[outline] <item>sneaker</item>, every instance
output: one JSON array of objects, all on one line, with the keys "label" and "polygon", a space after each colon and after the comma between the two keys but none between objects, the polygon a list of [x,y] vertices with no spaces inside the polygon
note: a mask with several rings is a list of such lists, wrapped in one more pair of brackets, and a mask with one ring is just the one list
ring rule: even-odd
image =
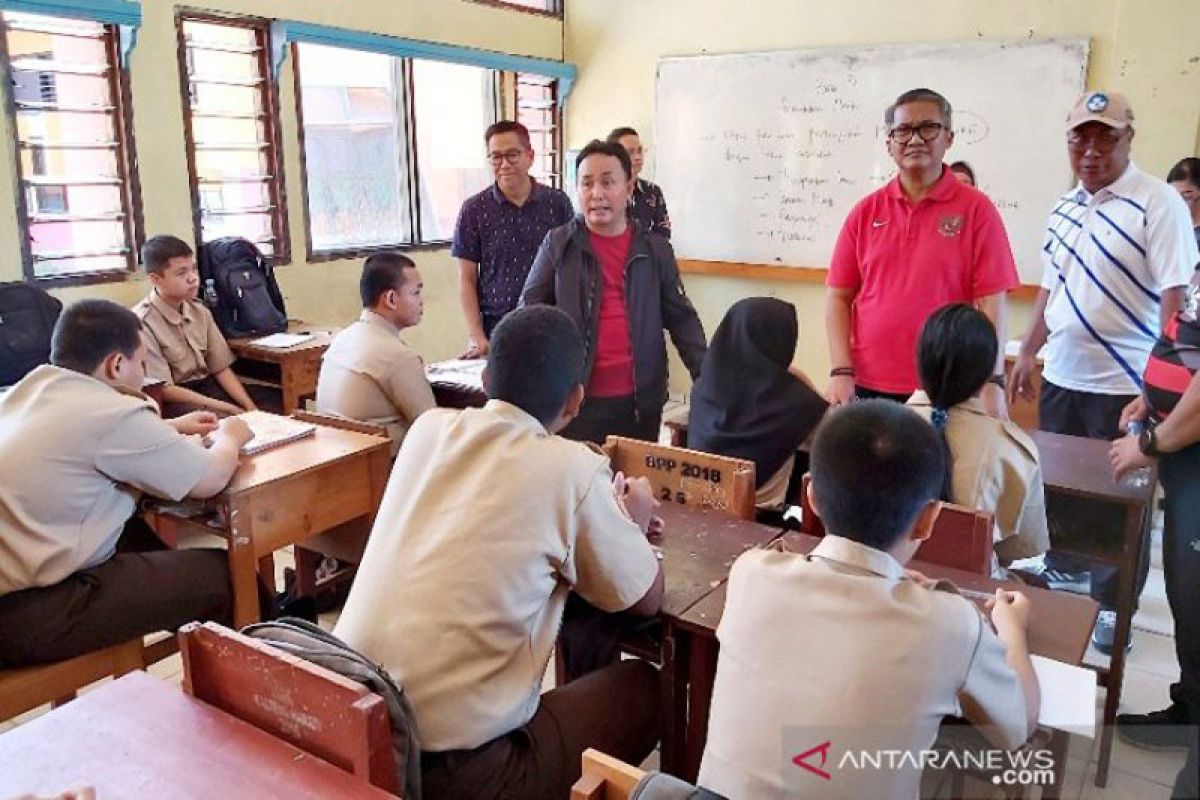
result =
[{"label": "sneaker", "polygon": [[[1112,655],[1115,636],[1116,610],[1101,608],[1092,634],[1091,641],[1092,646],[1101,653],[1105,655]],[[1126,643],[1125,648],[1126,652],[1131,651],[1131,641]]]},{"label": "sneaker", "polygon": [[1195,726],[1189,725],[1187,712],[1183,705],[1173,703],[1169,708],[1145,714],[1118,714],[1116,718],[1116,731],[1122,741],[1135,746],[1152,750],[1185,750],[1196,741],[1197,735]]},{"label": "sneaker", "polygon": [[1090,571],[1072,571],[1051,567],[1047,567],[1037,574],[1044,580],[1051,590],[1066,591],[1075,593],[1086,594],[1090,591],[1091,579]]}]

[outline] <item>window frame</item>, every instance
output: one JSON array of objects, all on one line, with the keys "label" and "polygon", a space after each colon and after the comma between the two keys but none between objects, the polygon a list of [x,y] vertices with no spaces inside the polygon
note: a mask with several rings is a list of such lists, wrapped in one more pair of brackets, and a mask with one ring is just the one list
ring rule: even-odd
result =
[{"label": "window frame", "polygon": [[563,146],[562,105],[560,97],[560,82],[558,77],[529,72],[512,72],[514,119],[520,120],[522,76],[540,77],[545,79],[543,84],[534,84],[526,80],[526,85],[544,85],[548,90],[551,98],[549,112],[552,146],[552,155],[551,164],[552,168],[550,184],[553,188],[563,190],[564,177],[563,172]]},{"label": "window frame", "polygon": [[[121,56],[120,24],[98,20],[90,20],[104,29],[103,43],[107,61],[108,84],[113,106],[111,112],[116,146],[113,150],[118,176],[118,191],[121,202],[122,226],[127,247],[126,268],[60,275],[38,275],[32,250],[29,205],[26,198],[27,178],[22,163],[22,147],[18,132],[17,103],[8,43],[9,25],[0,12],[0,76],[7,84],[5,111],[10,127],[14,161],[13,180],[24,282],[51,288],[89,285],[126,281],[137,269],[140,249],[145,240],[142,194],[133,126],[129,71]],[[51,19],[73,19],[69,17],[40,14]]]},{"label": "window frame", "polygon": [[553,9],[538,9],[505,0],[467,0],[470,2],[481,5],[508,10],[516,11],[540,17],[560,20],[564,19],[564,12],[565,0],[552,0]]},{"label": "window frame", "polygon": [[270,213],[273,248],[273,254],[267,259],[275,266],[285,266],[292,262],[290,229],[288,224],[287,199],[282,148],[280,95],[272,64],[272,42],[271,19],[183,7],[176,7],[175,19],[181,104],[194,237],[197,248],[203,245],[203,219],[191,101],[191,83],[187,43],[184,32],[184,22],[192,22],[243,28],[254,31],[259,41],[257,57],[262,82],[261,89],[263,110],[261,120],[264,127],[265,160],[272,175],[270,180],[260,182],[267,187],[267,195],[272,209]]}]

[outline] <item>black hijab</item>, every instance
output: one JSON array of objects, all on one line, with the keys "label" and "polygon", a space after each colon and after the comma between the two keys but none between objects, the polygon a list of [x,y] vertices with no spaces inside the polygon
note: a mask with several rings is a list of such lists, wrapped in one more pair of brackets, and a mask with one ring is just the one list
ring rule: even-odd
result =
[{"label": "black hijab", "polygon": [[759,297],[742,299],[730,308],[713,336],[703,361],[700,377],[692,388],[688,438],[689,448],[754,461],[758,488],[774,475],[821,420],[829,405],[810,387],[788,371],[798,340],[798,325],[794,305],[777,299]]}]

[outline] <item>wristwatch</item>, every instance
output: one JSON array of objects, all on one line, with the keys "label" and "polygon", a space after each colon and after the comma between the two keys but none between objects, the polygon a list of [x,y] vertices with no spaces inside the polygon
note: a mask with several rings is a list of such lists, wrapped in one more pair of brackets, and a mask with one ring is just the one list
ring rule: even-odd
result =
[{"label": "wristwatch", "polygon": [[1158,457],[1162,454],[1158,449],[1155,430],[1155,427],[1147,427],[1138,437],[1138,447],[1141,453],[1149,457]]}]

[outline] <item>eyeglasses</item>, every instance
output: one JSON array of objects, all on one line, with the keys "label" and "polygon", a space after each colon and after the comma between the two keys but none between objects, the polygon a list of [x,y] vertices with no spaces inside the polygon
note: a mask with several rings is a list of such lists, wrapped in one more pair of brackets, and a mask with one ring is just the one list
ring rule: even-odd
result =
[{"label": "eyeglasses", "polygon": [[515,149],[502,152],[490,152],[487,156],[489,162],[494,166],[499,166],[502,162],[506,161],[510,164],[517,164],[524,152],[523,150]]},{"label": "eyeglasses", "polygon": [[1125,136],[1124,132],[1116,132],[1108,131],[1086,136],[1073,131],[1067,135],[1067,143],[1070,150],[1077,153],[1083,153],[1092,148],[1098,153],[1105,154],[1112,151]]},{"label": "eyeglasses", "polygon": [[935,122],[924,122],[915,126],[899,125],[891,129],[888,134],[891,140],[899,144],[905,144],[911,141],[915,133],[923,142],[930,142],[937,138],[945,128],[943,124]]}]

